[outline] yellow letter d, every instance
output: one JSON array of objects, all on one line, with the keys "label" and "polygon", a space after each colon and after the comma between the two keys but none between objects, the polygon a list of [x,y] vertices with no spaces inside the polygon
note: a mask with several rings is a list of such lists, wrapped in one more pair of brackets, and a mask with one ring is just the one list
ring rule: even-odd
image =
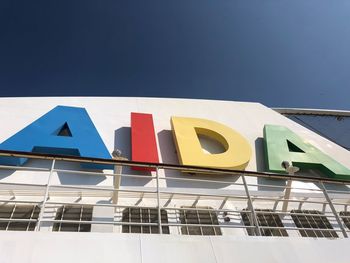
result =
[{"label": "yellow letter d", "polygon": [[[175,143],[179,160],[182,165],[190,165],[217,168],[240,170],[244,170],[248,164],[251,156],[251,149],[249,143],[244,137],[234,130],[227,126],[214,121],[196,118],[178,117],[172,117],[171,121]],[[199,140],[198,135],[206,136],[215,141],[220,143],[224,147],[225,151],[217,154],[209,154],[204,152]]]}]

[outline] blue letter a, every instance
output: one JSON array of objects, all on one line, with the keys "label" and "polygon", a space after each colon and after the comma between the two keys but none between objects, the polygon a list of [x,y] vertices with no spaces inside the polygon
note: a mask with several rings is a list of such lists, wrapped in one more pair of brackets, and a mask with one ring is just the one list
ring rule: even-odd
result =
[{"label": "blue letter a", "polygon": [[[58,154],[97,158],[111,158],[109,153],[94,125],[87,112],[84,108],[62,106],[58,106],[53,109],[5,141],[0,146],[0,150],[7,150],[33,152],[39,153]],[[6,157],[0,157],[0,164],[13,165],[21,165],[28,159],[24,158]],[[113,169],[112,165],[86,164],[82,163],[83,168],[98,169]]]}]

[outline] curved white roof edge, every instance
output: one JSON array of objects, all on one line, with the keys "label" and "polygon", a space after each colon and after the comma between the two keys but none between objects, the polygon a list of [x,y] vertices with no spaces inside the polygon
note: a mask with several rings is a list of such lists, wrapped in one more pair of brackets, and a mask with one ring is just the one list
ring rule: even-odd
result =
[{"label": "curved white roof edge", "polygon": [[350,117],[350,111],[340,110],[332,110],[316,109],[312,109],[294,108],[271,108],[274,110],[279,113],[284,114],[307,114],[312,115],[331,116],[345,116]]}]

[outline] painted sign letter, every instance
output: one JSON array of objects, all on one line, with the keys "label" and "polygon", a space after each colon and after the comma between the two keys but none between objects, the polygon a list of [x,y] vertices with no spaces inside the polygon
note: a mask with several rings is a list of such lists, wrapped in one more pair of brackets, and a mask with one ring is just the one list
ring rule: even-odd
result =
[{"label": "painted sign letter", "polygon": [[[21,151],[42,153],[71,155],[84,157],[101,158],[111,158],[109,153],[94,125],[87,112],[84,108],[62,106],[58,106],[53,109],[18,132],[7,140],[0,144],[0,149],[5,150]],[[22,165],[26,160],[25,158],[1,157],[0,164],[17,165]],[[112,169],[111,165],[87,164],[82,164],[82,167],[94,169]]]},{"label": "painted sign letter", "polygon": [[281,173],[286,171],[281,166],[282,161],[288,161],[302,169],[317,169],[329,177],[340,179],[346,179],[350,180],[350,170],[310,144],[304,141],[296,134],[287,128],[282,126],[274,125],[265,125],[264,128],[265,157],[268,171]]},{"label": "painted sign letter", "polygon": [[[224,125],[214,121],[204,119],[180,117],[172,117],[171,121],[175,143],[177,148],[177,152],[179,160],[182,165],[192,165],[208,167],[231,169],[240,170],[244,170],[248,164],[251,156],[251,149],[246,139],[236,131]],[[225,151],[217,154],[208,154],[203,151],[199,140],[198,135],[206,136],[218,142],[224,147]]]},{"label": "painted sign letter", "polygon": [[[131,112],[131,133],[132,155],[132,161],[143,162],[149,162],[158,163],[159,161],[157,147],[153,122],[152,114],[139,113],[135,113]],[[155,169],[144,167],[133,167],[134,170],[141,170],[152,171]]]}]

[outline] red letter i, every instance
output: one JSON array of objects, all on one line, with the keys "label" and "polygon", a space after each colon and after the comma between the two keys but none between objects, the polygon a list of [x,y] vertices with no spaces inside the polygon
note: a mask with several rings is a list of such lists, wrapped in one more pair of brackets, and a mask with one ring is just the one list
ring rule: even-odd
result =
[{"label": "red letter i", "polygon": [[[142,162],[146,162],[159,163],[158,153],[157,148],[152,114],[138,113],[131,112],[131,135],[132,157],[132,161]],[[131,167],[135,170],[150,171],[154,171],[154,168],[140,167]]]}]

